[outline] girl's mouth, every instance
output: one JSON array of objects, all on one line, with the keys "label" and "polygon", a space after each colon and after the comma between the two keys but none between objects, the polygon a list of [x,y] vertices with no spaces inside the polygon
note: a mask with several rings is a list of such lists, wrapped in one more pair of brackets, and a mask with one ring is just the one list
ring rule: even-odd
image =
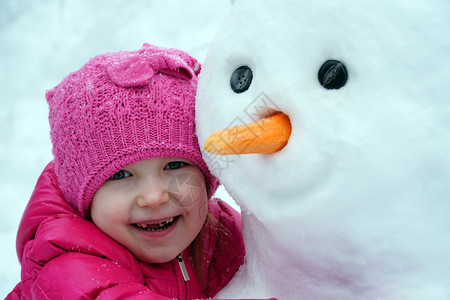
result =
[{"label": "girl's mouth", "polygon": [[166,220],[160,222],[154,223],[140,223],[132,224],[139,229],[152,232],[161,231],[166,229],[170,227],[178,220],[179,216],[175,216],[177,217],[172,217]]}]

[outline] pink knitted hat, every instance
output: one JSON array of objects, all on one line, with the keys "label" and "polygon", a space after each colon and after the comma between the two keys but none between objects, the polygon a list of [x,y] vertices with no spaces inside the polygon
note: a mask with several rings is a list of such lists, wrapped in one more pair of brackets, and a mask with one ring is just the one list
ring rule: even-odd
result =
[{"label": "pink knitted hat", "polygon": [[211,197],[218,185],[217,179],[211,174],[202,158],[195,132],[195,97],[198,75],[200,67],[197,61],[186,53],[175,49],[165,49],[145,44],[139,51],[110,53],[94,57],[78,71],[70,74],[58,86],[47,92],[46,96],[49,107],[49,118],[55,163],[55,171],[58,176],[59,185],[67,201],[80,211],[82,216],[87,217],[93,196],[100,186],[112,175],[130,164],[153,157],[179,157],[192,161],[202,170],[209,187],[208,196]]}]

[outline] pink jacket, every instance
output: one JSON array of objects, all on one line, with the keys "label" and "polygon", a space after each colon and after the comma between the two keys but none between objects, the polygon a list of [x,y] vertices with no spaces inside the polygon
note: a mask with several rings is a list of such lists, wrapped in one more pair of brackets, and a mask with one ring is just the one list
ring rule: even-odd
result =
[{"label": "pink jacket", "polygon": [[[91,222],[81,217],[63,198],[55,183],[57,179],[51,162],[44,170],[39,179],[21,221],[17,237],[17,252],[22,268],[21,281],[6,299],[173,299],[191,299],[211,297],[227,284],[243,262],[245,252],[242,237],[239,213],[220,200],[211,200],[209,204],[210,212],[228,232],[209,229],[204,236],[203,245],[208,264],[204,274],[207,284],[207,292],[203,290],[193,268],[189,248],[182,253],[183,262],[179,263],[177,259],[163,264],[151,264],[138,260],[126,249],[101,231]],[[183,263],[191,280],[184,281],[181,269]]]}]

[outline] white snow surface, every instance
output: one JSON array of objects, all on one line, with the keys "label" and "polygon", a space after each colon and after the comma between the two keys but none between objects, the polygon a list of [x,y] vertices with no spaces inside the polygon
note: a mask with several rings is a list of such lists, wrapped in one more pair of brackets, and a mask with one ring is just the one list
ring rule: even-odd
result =
[{"label": "white snow surface", "polygon": [[[251,154],[221,157],[208,155],[208,163],[237,203],[241,206],[247,254],[246,264],[228,286],[218,296],[223,298],[276,297],[281,300],[290,299],[450,299],[450,94],[448,73],[450,69],[450,4],[449,0],[379,1],[344,0],[331,1],[297,0],[237,0],[206,56],[200,78],[197,105],[197,123],[201,145],[213,131],[252,122],[255,115],[271,109],[280,110],[289,115],[292,126],[292,134],[286,147],[275,154]],[[328,59],[340,60],[346,67],[349,75],[346,85],[336,90],[325,90],[318,82],[318,69]],[[253,70],[253,82],[246,92],[235,94],[230,87],[230,76],[235,69],[244,65]]]},{"label": "white snow surface", "polygon": [[[146,42],[160,46],[177,48],[187,51],[202,62],[209,45],[231,7],[229,0],[132,0],[57,0],[0,0],[0,169],[3,176],[0,182],[0,245],[0,299],[4,299],[20,279],[20,268],[15,250],[15,237],[22,213],[34,188],[38,176],[47,163],[52,159],[48,120],[48,108],[44,97],[45,91],[59,83],[69,73],[78,69],[92,57],[101,53],[124,50],[138,50]],[[217,194],[234,204],[222,188]]]}]

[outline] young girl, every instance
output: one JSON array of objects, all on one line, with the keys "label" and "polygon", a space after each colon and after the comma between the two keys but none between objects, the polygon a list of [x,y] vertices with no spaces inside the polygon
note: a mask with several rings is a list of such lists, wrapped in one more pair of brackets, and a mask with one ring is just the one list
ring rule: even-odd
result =
[{"label": "young girl", "polygon": [[180,50],[159,48],[146,44],[139,51],[111,53],[95,57],[79,70],[71,74],[47,94],[54,159],[43,171],[22,218],[17,238],[17,253],[22,266],[21,281],[6,299],[191,299],[212,297],[227,283],[243,263],[244,253],[239,214],[222,201],[211,198],[218,185],[217,179],[211,175],[200,153],[194,125],[194,103],[199,65],[196,60]]}]

